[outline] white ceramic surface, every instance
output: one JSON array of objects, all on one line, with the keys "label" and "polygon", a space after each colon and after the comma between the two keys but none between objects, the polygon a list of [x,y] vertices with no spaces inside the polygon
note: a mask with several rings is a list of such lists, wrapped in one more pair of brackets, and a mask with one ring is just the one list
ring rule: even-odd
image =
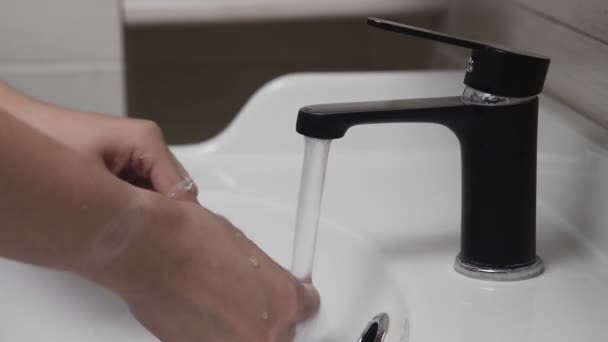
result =
[{"label": "white ceramic surface", "polygon": [[297,0],[138,0],[124,0],[124,11],[125,19],[128,24],[172,23],[179,22],[219,22],[236,21],[281,20],[303,18],[334,18],[338,16],[348,16],[389,15],[426,12],[439,9],[445,6],[446,0],[336,0],[332,1],[316,0],[301,1]]},{"label": "white ceramic surface", "polygon": [[[453,272],[452,263],[459,248],[460,222],[460,165],[457,139],[445,127],[421,124],[378,125],[355,127],[333,144],[329,160],[315,279],[323,296],[327,320],[317,332],[348,341],[362,329],[360,320],[369,315],[363,310],[396,312],[398,325],[409,316],[410,342],[451,342],[540,342],[605,341],[608,334],[608,270],[606,266],[608,223],[604,208],[607,204],[606,131],[545,96],[541,100],[539,156],[538,251],[548,268],[541,277],[521,282],[499,283],[469,279]],[[231,218],[283,264],[287,258],[303,151],[303,139],[294,132],[297,109],[311,103],[457,95],[462,90],[462,72],[395,72],[391,73],[319,74],[290,75],[271,82],[254,96],[227,130],[210,142],[173,148],[200,186],[200,202]],[[1,263],[0,302],[0,322],[11,322],[0,333],[0,341],[149,341],[149,337],[130,317],[124,305],[103,291],[68,276],[5,262]]]},{"label": "white ceramic surface", "polygon": [[[538,278],[515,283],[495,283],[469,279],[455,273],[452,267],[453,260],[459,249],[460,223],[460,159],[457,139],[446,128],[424,124],[389,124],[354,127],[344,138],[334,142],[330,154],[322,216],[339,226],[352,231],[373,242],[382,250],[406,297],[411,316],[411,342],[455,341],[461,342],[510,341],[605,341],[608,334],[605,318],[608,314],[608,272],[606,266],[608,251],[608,220],[606,216],[608,173],[604,172],[608,153],[607,132],[571,110],[546,97],[542,97],[540,111],[538,193],[538,252],[545,262],[546,272]],[[315,103],[458,95],[462,90],[463,72],[451,72],[354,73],[292,75],[275,80],[259,91],[243,109],[231,126],[215,139],[206,143],[176,149],[203,189],[217,189],[250,194],[294,208],[304,140],[293,132],[298,108]],[[202,190],[201,201],[206,201]]]}]

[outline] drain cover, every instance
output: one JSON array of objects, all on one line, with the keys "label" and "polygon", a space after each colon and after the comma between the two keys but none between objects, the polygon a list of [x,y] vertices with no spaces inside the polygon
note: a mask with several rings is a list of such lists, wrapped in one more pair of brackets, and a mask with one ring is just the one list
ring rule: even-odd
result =
[{"label": "drain cover", "polygon": [[363,331],[360,338],[359,338],[358,342],[382,342],[388,330],[389,324],[389,318],[388,314],[384,313],[380,313],[373,318],[367,325]]}]

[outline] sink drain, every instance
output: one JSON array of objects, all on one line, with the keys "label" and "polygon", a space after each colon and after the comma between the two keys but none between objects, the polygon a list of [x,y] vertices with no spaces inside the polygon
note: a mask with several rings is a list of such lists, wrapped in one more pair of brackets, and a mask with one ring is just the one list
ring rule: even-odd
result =
[{"label": "sink drain", "polygon": [[381,342],[383,341],[388,330],[389,324],[389,316],[385,313],[381,313],[374,317],[367,325],[363,331],[360,338],[359,338],[358,342]]}]

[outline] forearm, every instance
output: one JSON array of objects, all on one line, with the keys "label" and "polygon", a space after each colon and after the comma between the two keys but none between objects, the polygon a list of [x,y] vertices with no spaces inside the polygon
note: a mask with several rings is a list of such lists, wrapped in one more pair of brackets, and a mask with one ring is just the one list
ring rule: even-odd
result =
[{"label": "forearm", "polygon": [[0,169],[0,215],[3,220],[0,230],[0,256],[39,265],[61,269],[77,270],[98,247],[107,244],[110,248],[114,240],[119,240],[123,230],[139,221],[138,215],[142,215],[139,191],[111,175],[97,161],[73,152],[60,144],[0,110],[0,154],[2,165]]},{"label": "forearm", "polygon": [[99,140],[105,140],[120,139],[120,137],[106,137],[102,135],[107,133],[108,129],[102,126],[107,122],[111,122],[111,118],[107,115],[103,115],[106,120],[101,123],[97,122],[97,126],[89,127],[95,129],[79,130],[73,128],[76,126],[89,126],[89,123],[93,117],[97,116],[101,117],[102,114],[92,113],[84,113],[42,102],[32,98],[25,94],[0,81],[0,109],[32,127],[40,132],[73,149],[76,146],[84,144],[88,146],[78,146],[82,150],[99,150]]},{"label": "forearm", "polygon": [[[319,308],[319,297],[313,289],[305,285],[275,262],[227,220],[196,204],[196,189],[185,171],[169,152],[159,127],[151,123],[69,111],[33,100],[0,82],[0,218],[0,256],[80,274],[113,291],[125,299],[136,318],[162,341],[171,342],[190,340],[235,342],[248,341],[289,341],[295,324],[308,318]],[[143,190],[127,183],[139,184],[142,179],[153,191]]]},{"label": "forearm", "polygon": [[45,125],[46,117],[49,116],[47,111],[43,111],[37,110],[36,106],[41,106],[46,104],[39,102],[19,91],[13,88],[0,80],[0,110],[12,115],[32,126],[41,126],[36,128],[38,129]]},{"label": "forearm", "polygon": [[134,184],[139,184],[174,199],[196,202],[197,190],[187,172],[171,153],[165,141],[160,127],[152,121],[76,111],[37,101],[0,82],[0,110],[4,110],[16,118],[74,151],[101,160],[114,175]]}]

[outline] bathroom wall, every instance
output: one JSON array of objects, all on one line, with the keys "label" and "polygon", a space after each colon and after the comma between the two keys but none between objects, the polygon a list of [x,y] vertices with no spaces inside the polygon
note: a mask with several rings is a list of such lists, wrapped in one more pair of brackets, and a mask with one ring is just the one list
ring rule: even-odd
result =
[{"label": "bathroom wall", "polygon": [[[453,34],[461,34],[472,38],[508,44],[550,56],[552,61],[545,89],[546,93],[584,114],[596,122],[608,127],[608,59],[608,0],[598,0],[572,1],[566,0],[451,0],[449,9],[438,27]],[[448,65],[462,67],[466,62],[467,50],[442,47],[438,51],[448,61]]]},{"label": "bathroom wall", "polygon": [[[482,40],[491,40],[544,54],[551,57],[552,62],[544,92],[603,126],[608,127],[608,0],[571,1],[567,0],[451,0],[449,10],[439,25],[441,29],[454,34],[459,34]],[[608,251],[608,216],[605,209],[608,202],[608,138],[605,131],[576,116],[562,118],[563,122],[583,131],[578,137],[546,133],[553,128],[545,126],[540,130],[539,197],[540,205],[551,208],[568,224],[575,228],[589,245],[595,247],[605,255]],[[467,50],[443,47],[437,50],[450,65],[460,67],[465,64],[468,56]]]},{"label": "bathroom wall", "polygon": [[[430,43],[370,29],[365,25],[365,17],[245,22],[233,23],[127,26],[125,33],[125,44],[129,114],[159,121],[170,143],[185,143],[202,141],[215,135],[229,123],[252,93],[266,82],[280,75],[294,72],[429,68],[433,63]],[[436,11],[394,18],[414,25],[431,26],[438,17]]]},{"label": "bathroom wall", "polygon": [[[363,23],[362,18],[342,19],[273,21],[196,25],[159,25],[127,26],[125,32],[127,71],[128,106],[130,115],[150,118],[159,122],[172,143],[196,142],[209,138],[225,127],[254,90],[273,77],[290,72],[314,71],[449,68],[463,68],[468,53],[461,49],[441,47],[435,50],[430,44],[369,29]],[[608,126],[608,99],[605,95],[608,89],[608,0],[591,0],[575,2],[565,0],[449,0],[447,9],[394,18],[399,21],[479,39],[514,45],[551,56],[552,64],[545,89],[547,93],[600,123]]]},{"label": "bathroom wall", "polygon": [[124,114],[124,94],[122,56],[122,25],[119,0],[56,0],[52,1],[30,0],[1,0],[0,5],[0,79],[43,100],[66,106],[87,110],[118,114]]}]

